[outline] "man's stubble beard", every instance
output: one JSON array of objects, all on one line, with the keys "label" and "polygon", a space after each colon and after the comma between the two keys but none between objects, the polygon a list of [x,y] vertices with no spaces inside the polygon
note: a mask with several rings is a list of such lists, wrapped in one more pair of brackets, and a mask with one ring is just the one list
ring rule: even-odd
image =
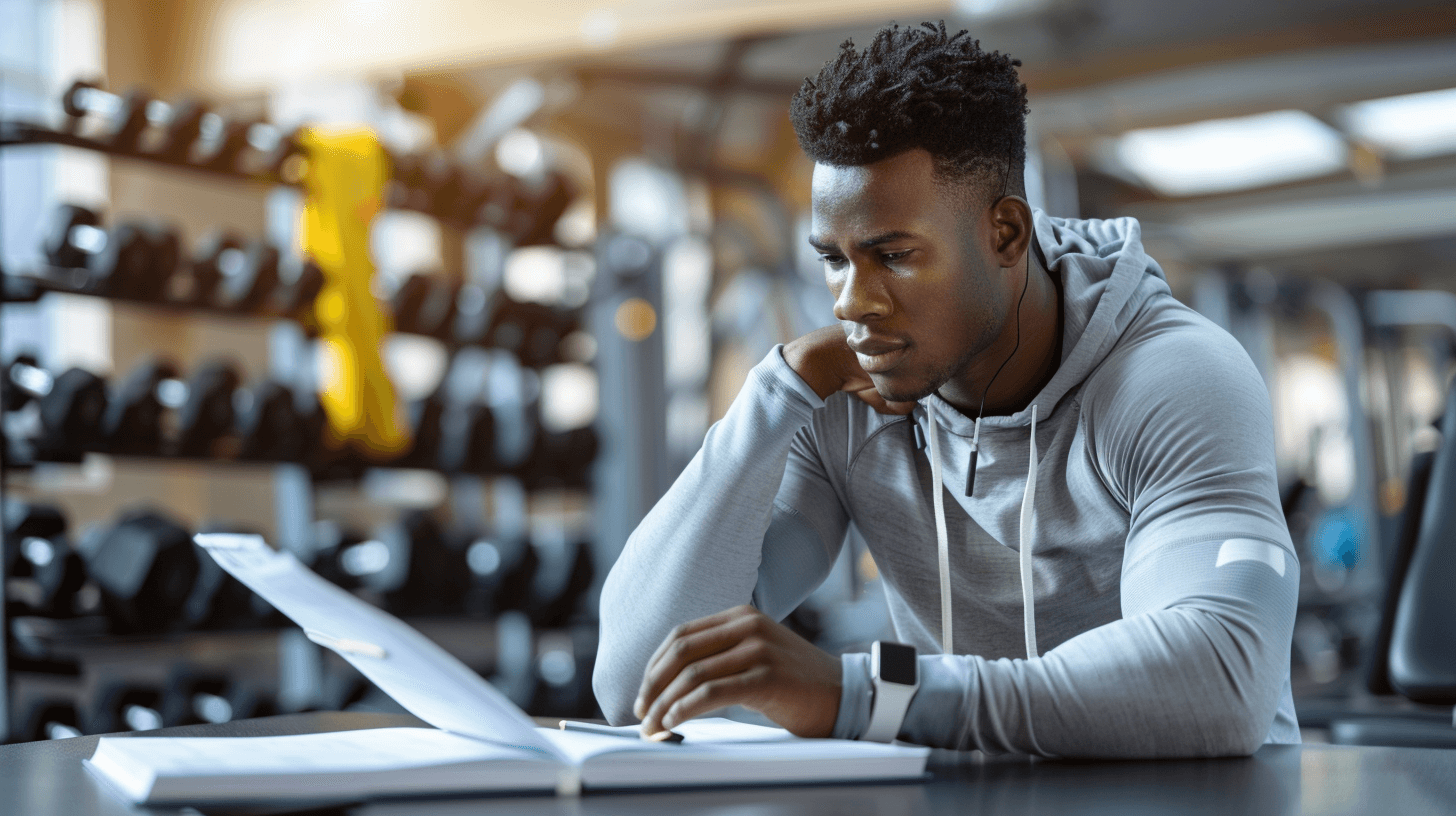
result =
[{"label": "man's stubble beard", "polygon": [[876,390],[883,399],[892,402],[917,402],[936,392],[944,385],[954,379],[966,370],[972,360],[994,342],[994,336],[988,339],[984,331],[957,360],[938,369],[918,384],[890,392],[876,384]]}]

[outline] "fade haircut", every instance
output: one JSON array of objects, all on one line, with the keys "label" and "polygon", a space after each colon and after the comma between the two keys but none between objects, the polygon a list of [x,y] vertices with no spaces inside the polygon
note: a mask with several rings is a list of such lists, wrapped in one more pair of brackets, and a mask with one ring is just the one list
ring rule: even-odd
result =
[{"label": "fade haircut", "polygon": [[1026,88],[1016,73],[1021,62],[995,51],[988,53],[963,30],[950,36],[943,21],[938,25],[924,23],[918,27],[893,26],[879,30],[868,47],[857,52],[851,39],[844,42],[837,57],[826,62],[815,77],[807,78],[792,100],[789,112],[799,144],[813,162],[837,166],[863,166],[920,147],[934,158],[937,176],[946,181],[974,183],[978,199],[988,204],[1005,194],[1024,194]]}]

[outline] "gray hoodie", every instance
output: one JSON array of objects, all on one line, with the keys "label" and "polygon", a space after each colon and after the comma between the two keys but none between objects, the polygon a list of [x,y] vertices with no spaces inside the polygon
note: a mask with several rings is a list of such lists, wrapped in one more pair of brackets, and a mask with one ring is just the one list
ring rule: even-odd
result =
[{"label": "gray hoodie", "polygon": [[[1271,410],[1263,381],[1237,341],[1172,297],[1160,267],[1143,252],[1136,220],[1063,220],[1035,213],[1037,247],[1062,285],[1065,330],[1060,368],[1024,411],[975,423],[935,394],[923,399],[910,417],[882,415],[846,393],[820,400],[774,349],[753,371],[726,416],[710,429],[698,454],[630,538],[603,589],[601,641],[593,688],[611,722],[628,722],[646,662],[672,626],[746,602],[781,620],[823,582],[852,523],[859,529],[884,578],[896,637],[918,648],[921,684],[898,735],[905,741],[948,748],[1091,758],[1246,755],[1265,742],[1299,742],[1288,674],[1299,570],[1277,496]],[[843,691],[834,736],[856,739],[869,723],[873,693],[867,654],[842,656]],[[964,491],[972,446],[979,448],[974,498]],[[917,422],[930,445],[916,446],[909,423]]]}]

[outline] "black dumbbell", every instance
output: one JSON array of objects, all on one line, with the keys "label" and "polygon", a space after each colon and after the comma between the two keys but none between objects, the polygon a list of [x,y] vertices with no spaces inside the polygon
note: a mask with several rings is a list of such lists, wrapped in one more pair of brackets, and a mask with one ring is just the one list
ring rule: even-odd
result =
[{"label": "black dumbbell", "polygon": [[505,175],[480,210],[483,221],[511,238],[515,247],[554,243],[554,226],[571,202],[574,191],[569,183],[561,174],[553,173],[538,181],[527,182]]},{"label": "black dumbbell", "polygon": [[372,538],[364,538],[333,525],[320,525],[320,534],[338,543],[323,542],[317,551],[313,567],[321,576],[348,589],[361,588],[377,595],[385,607],[398,614],[435,614],[463,610],[471,576],[465,552],[450,547],[443,532],[428,511],[406,511],[395,523],[384,526]]},{"label": "black dumbbell", "polygon": [[81,121],[88,120],[100,122],[98,141],[115,151],[128,153],[137,151],[142,134],[148,128],[147,109],[153,98],[144,91],[136,88],[121,96],[104,91],[92,83],[79,81],[72,84],[62,98],[63,109],[71,119],[70,128],[73,132],[81,131]]},{"label": "black dumbbell", "polygon": [[236,720],[270,716],[277,713],[275,702],[253,684],[229,677],[225,674],[217,672],[195,673],[183,670],[174,674],[163,697],[161,713],[165,726],[205,724],[219,724]]},{"label": "black dumbbell", "polygon": [[477,402],[464,403],[446,402],[440,415],[440,443],[435,465],[446,473],[485,473],[494,470],[497,462],[494,414],[489,407]]},{"label": "black dumbbell", "polygon": [[535,697],[539,682],[536,660],[536,637],[530,619],[523,613],[515,610],[503,612],[495,619],[496,639],[496,653],[494,670],[489,677],[490,683],[521,708],[529,706]]},{"label": "black dumbbell", "polygon": [[427,511],[406,511],[396,522],[381,528],[375,537],[343,548],[336,555],[339,570],[356,578],[362,587],[377,593],[387,608],[399,614],[427,614],[449,612],[462,608],[470,577],[465,553],[449,547],[439,526]]},{"label": "black dumbbell", "polygon": [[171,284],[180,259],[180,241],[174,229],[158,223],[132,220],[122,222],[110,229],[103,229],[99,215],[88,208],[66,204],[56,208],[43,241],[43,249],[48,262],[57,268],[49,277],[59,278],[66,288],[92,294],[152,300],[160,299]]},{"label": "black dumbbell", "polygon": [[80,268],[86,266],[89,258],[99,250],[105,240],[102,217],[97,212],[89,208],[71,204],[61,204],[54,209],[43,240],[43,252],[49,264],[65,268]]},{"label": "black dumbbell", "polygon": [[101,378],[80,368],[72,368],[55,377],[37,365],[33,357],[21,356],[5,368],[4,403],[7,411],[19,410],[32,401],[37,405],[39,429],[35,441],[35,453],[38,458],[73,460],[86,451],[96,450],[103,440],[102,423],[108,404],[106,384]]},{"label": "black dumbbell", "polygon": [[519,476],[530,474],[531,462],[538,446],[538,439],[543,432],[538,401],[533,401],[524,405],[514,404],[502,405],[494,412],[496,437],[493,472],[503,474]]},{"label": "black dumbbell", "polygon": [[600,716],[591,685],[591,679],[597,643],[595,626],[573,626],[568,630],[543,634],[538,640],[536,660],[536,673],[540,680],[535,696],[527,710],[537,716],[591,718]]},{"label": "black dumbbell", "polygon": [[521,219],[519,214],[525,197],[523,182],[511,175],[503,174],[493,184],[489,193],[481,204],[477,214],[482,223],[507,236],[515,243],[521,230],[529,230],[529,225]]},{"label": "black dumbbell", "polygon": [[418,510],[404,512],[397,521],[382,530],[379,537],[393,553],[402,553],[407,567],[402,580],[384,593],[386,605],[397,612],[407,614],[434,614],[460,612],[463,608],[471,574],[468,567],[466,553],[450,546],[444,531],[429,512]]},{"label": "black dumbbell", "polygon": [[289,254],[280,261],[278,269],[278,284],[272,297],[272,307],[275,312],[284,316],[301,317],[307,311],[311,310],[326,282],[323,272],[313,260],[305,256]]},{"label": "black dumbbell", "polygon": [[474,616],[491,617],[509,610],[521,610],[527,607],[535,574],[541,562],[535,550],[525,538],[496,535],[457,535],[457,548],[465,550],[467,567],[471,577],[471,586],[466,597],[466,612]]},{"label": "black dumbbell", "polygon": [[233,403],[236,413],[235,431],[239,442],[239,458],[255,460],[307,462],[319,441],[319,429],[298,411],[296,395],[285,385],[273,380],[265,380],[251,386],[239,389],[233,394]]},{"label": "black dumbbell", "polygon": [[417,313],[416,326],[418,333],[444,340],[449,340],[455,322],[456,306],[461,284],[455,281],[436,279],[432,283]]},{"label": "black dumbbell", "polygon": [[32,704],[21,718],[15,733],[17,741],[24,742],[70,738],[82,735],[81,724],[76,700],[52,697]]},{"label": "black dumbbell", "polygon": [[225,264],[219,268],[225,275],[214,290],[214,302],[218,307],[232,311],[249,312],[257,311],[280,286],[280,253],[276,248],[262,241],[253,240],[245,247],[241,265]]},{"label": "black dumbbell", "polygon": [[417,273],[410,276],[402,283],[391,298],[391,307],[397,331],[420,334],[449,340],[455,322],[456,300],[461,287],[459,283],[447,280],[435,275]]},{"label": "black dumbbell", "polygon": [[458,180],[459,190],[453,205],[453,210],[443,216],[446,221],[467,229],[481,223],[483,219],[482,209],[490,199],[494,189],[495,181],[479,173],[463,168]]},{"label": "black dumbbell", "polygon": [[277,249],[261,241],[247,241],[227,231],[215,231],[207,235],[198,244],[190,266],[190,286],[186,298],[188,302],[199,305],[212,305],[232,311],[256,311],[279,288],[280,260]]},{"label": "black dumbbell", "polygon": [[419,333],[417,327],[417,318],[431,283],[433,275],[416,273],[409,276],[395,289],[390,298],[390,310],[396,331],[408,333]]},{"label": "black dumbbell", "polygon": [[502,293],[496,298],[490,326],[485,339],[486,345],[512,352],[523,365],[530,367],[532,361],[527,359],[531,352],[547,343],[538,331],[544,307],[539,304],[519,302]]},{"label": "black dumbbell", "polygon": [[36,615],[55,618],[72,616],[76,611],[76,597],[86,580],[86,572],[81,557],[72,550],[66,537],[65,516],[56,507],[6,499],[4,506],[6,598],[7,616]]},{"label": "black dumbbell", "polygon": [[446,153],[437,150],[424,154],[422,164],[424,186],[428,194],[428,202],[424,211],[446,220],[455,221],[459,219],[458,209],[464,189],[463,171]]},{"label": "black dumbbell", "polygon": [[566,625],[579,608],[586,592],[590,588],[594,575],[594,569],[590,544],[584,539],[533,540],[532,546],[541,562],[532,581],[525,609],[534,625],[541,627],[557,627]]},{"label": "black dumbbell", "polygon": [[223,172],[240,172],[243,164],[242,157],[250,148],[250,130],[263,123],[226,118],[214,112],[203,115],[200,124],[200,133],[191,157],[194,163],[200,166]]},{"label": "black dumbbell", "polygon": [[562,340],[575,329],[578,320],[574,313],[537,303],[515,301],[502,293],[492,305],[494,310],[484,340],[484,344],[509,351],[526,367],[541,368],[563,361],[560,346]]},{"label": "black dumbbell", "polygon": [[116,632],[161,631],[183,622],[189,599],[194,591],[201,567],[190,532],[175,520],[154,511],[142,510],[123,515],[115,525],[90,532],[80,548],[85,556],[87,572],[101,591],[103,609]]},{"label": "black dumbbell", "polygon": [[423,157],[415,154],[399,154],[391,157],[391,181],[388,194],[390,206],[399,209],[423,210],[428,208],[428,196]]},{"label": "black dumbbell", "polygon": [[171,290],[174,278],[179,269],[182,255],[181,241],[175,230],[168,226],[154,222],[145,222],[138,225],[147,246],[148,260],[139,276],[128,280],[129,289],[124,294],[137,299],[151,301],[164,301]]},{"label": "black dumbbell", "polygon": [[168,161],[179,163],[189,163],[195,145],[201,137],[203,118],[209,114],[209,108],[197,100],[185,99],[176,103],[152,102],[147,109],[148,123],[161,135],[149,145],[151,154]]},{"label": "black dumbbell", "polygon": [[166,724],[163,716],[164,702],[164,690],[145,683],[120,681],[105,683],[94,696],[91,708],[83,728],[89,734],[104,734],[131,731],[146,731],[161,728]]},{"label": "black dumbbell", "polygon": [[214,170],[251,176],[278,177],[288,159],[299,152],[297,131],[288,132],[260,120],[226,118],[210,112],[201,117],[198,137],[190,157],[194,164]]},{"label": "black dumbbell", "polygon": [[498,291],[488,294],[484,288],[477,284],[467,282],[457,294],[455,316],[451,333],[455,342],[464,345],[483,345],[488,334],[496,302],[504,295]]},{"label": "black dumbbell", "polygon": [[424,210],[445,221],[462,227],[468,227],[479,223],[482,206],[490,199],[500,181],[488,179],[478,173],[457,164],[445,154],[436,152],[426,155],[423,162],[424,186],[427,192]]},{"label": "black dumbbell", "polygon": [[169,361],[158,358],[143,363],[129,373],[113,391],[104,417],[103,428],[107,448],[112,452],[126,454],[157,455],[165,452],[164,417],[169,410],[180,409],[186,400],[188,389],[178,378],[177,368]]},{"label": "black dumbbell", "polygon": [[409,410],[412,444],[410,452],[400,461],[400,465],[436,469],[451,473],[487,473],[500,471],[495,419],[491,408],[478,401],[478,382],[473,389],[458,389],[458,380],[473,380],[473,369],[461,369],[480,362],[463,354],[453,355],[445,376],[432,394],[411,404]]},{"label": "black dumbbell", "polygon": [[[193,543],[199,566],[198,576],[185,603],[182,618],[187,627],[195,629],[214,629],[260,627],[279,620],[279,615],[274,608],[220,566],[206,549]],[[251,533],[255,531],[228,525],[211,524],[198,532]]]},{"label": "black dumbbell", "polygon": [[386,547],[381,554],[377,549],[386,546],[376,541],[364,550],[354,550],[358,546],[372,540],[355,529],[346,527],[330,520],[320,520],[314,524],[314,538],[309,565],[312,570],[327,580],[347,590],[358,589],[364,585],[363,576],[379,569],[378,560],[390,556]]},{"label": "black dumbbell", "polygon": [[599,438],[594,428],[588,426],[562,431],[538,431],[529,457],[517,471],[523,480],[531,489],[572,488],[583,488],[589,485],[591,468],[599,450]]},{"label": "black dumbbell", "polygon": [[365,698],[375,691],[376,687],[355,668],[331,653],[325,656],[327,667],[322,685],[317,698],[317,710],[328,711],[345,711]]},{"label": "black dumbbell", "polygon": [[241,382],[236,366],[228,360],[213,360],[201,365],[186,381],[186,397],[178,413],[176,451],[183,456],[213,456],[218,441],[231,434],[235,424],[234,396]]},{"label": "black dumbbell", "polygon": [[412,401],[408,406],[408,418],[411,430],[410,450],[402,456],[398,464],[405,467],[434,468],[440,457],[442,434],[442,418],[445,408],[442,389],[426,397]]},{"label": "black dumbbell", "polygon": [[62,205],[55,211],[44,240],[44,248],[48,260],[56,266],[70,269],[69,276],[62,279],[67,288],[91,294],[104,295],[119,295],[131,290],[133,280],[144,278],[152,260],[149,234],[135,223],[122,223],[110,229],[101,228],[99,216],[93,211],[72,205]]}]

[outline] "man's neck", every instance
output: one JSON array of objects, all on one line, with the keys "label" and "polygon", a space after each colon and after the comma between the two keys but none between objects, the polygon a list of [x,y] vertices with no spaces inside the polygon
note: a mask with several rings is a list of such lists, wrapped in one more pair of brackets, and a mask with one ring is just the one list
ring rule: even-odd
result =
[{"label": "man's neck", "polygon": [[[984,397],[984,416],[1010,415],[1026,407],[1049,381],[1060,365],[1063,324],[1062,298],[1059,284],[1041,263],[1035,252],[1030,252],[1030,265],[1025,297],[1019,308],[1019,345],[1016,304],[998,339],[973,362],[957,387],[940,389],[940,395],[968,417],[980,415],[982,394],[989,379],[995,378]],[[996,374],[1004,361],[1004,369]]]}]

